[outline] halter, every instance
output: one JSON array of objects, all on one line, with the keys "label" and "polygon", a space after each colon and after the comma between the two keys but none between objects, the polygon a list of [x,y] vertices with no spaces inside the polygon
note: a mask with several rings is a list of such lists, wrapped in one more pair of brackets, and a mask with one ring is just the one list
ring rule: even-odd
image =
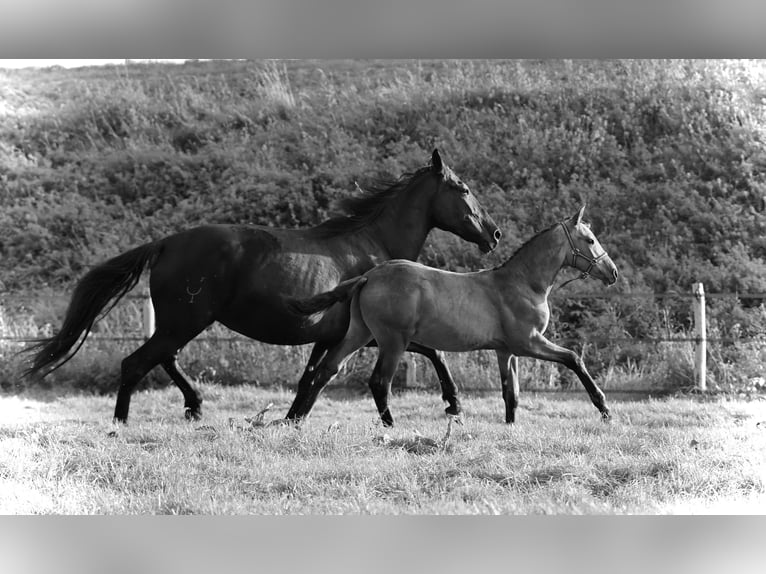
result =
[{"label": "halter", "polygon": [[[588,278],[591,271],[598,261],[606,255],[606,251],[603,251],[601,254],[594,258],[587,255],[575,246],[569,230],[564,222],[559,222],[564,231],[570,246],[570,250],[572,257],[571,266],[582,272],[579,276],[564,282],[559,287],[559,289],[576,280]],[[578,268],[577,265],[578,258],[584,259],[589,265],[584,271]]]}]

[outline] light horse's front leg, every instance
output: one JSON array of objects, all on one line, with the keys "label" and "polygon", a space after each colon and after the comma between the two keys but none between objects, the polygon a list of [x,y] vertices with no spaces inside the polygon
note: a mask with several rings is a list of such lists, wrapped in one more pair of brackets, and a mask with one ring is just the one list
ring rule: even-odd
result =
[{"label": "light horse's front leg", "polygon": [[515,424],[515,413],[518,406],[519,398],[518,357],[506,351],[498,351],[496,352],[501,381],[502,396],[505,404],[505,420],[507,424]]},{"label": "light horse's front leg", "polygon": [[584,364],[580,357],[572,351],[557,345],[548,340],[541,333],[536,333],[531,338],[528,344],[528,349],[523,354],[530,357],[555,362],[562,364],[574,372],[578,377],[588,393],[592,402],[600,412],[603,421],[608,421],[611,417],[609,409],[606,405],[604,392],[596,384],[586,369]]}]

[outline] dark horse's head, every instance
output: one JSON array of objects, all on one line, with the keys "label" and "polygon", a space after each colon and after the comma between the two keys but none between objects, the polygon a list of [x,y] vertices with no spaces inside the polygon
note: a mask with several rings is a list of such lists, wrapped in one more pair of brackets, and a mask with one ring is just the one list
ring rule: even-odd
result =
[{"label": "dark horse's head", "polygon": [[442,160],[436,148],[433,152],[430,168],[432,175],[436,177],[438,188],[432,199],[431,208],[433,226],[455,234],[467,241],[477,244],[484,254],[496,248],[502,234],[497,225],[466,184],[460,180],[452,170]]}]

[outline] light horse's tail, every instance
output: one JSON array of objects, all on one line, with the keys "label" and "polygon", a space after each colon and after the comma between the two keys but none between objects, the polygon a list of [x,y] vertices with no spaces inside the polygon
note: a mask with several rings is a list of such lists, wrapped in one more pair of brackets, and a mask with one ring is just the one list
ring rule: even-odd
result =
[{"label": "light horse's tail", "polygon": [[95,321],[104,316],[136,285],[144,269],[154,263],[161,250],[162,242],[153,242],[133,249],[96,266],[86,273],[76,286],[66,312],[62,326],[58,333],[52,337],[36,340],[34,344],[24,349],[23,353],[34,353],[32,365],[24,371],[23,376],[34,375],[53,365],[53,367],[44,372],[44,376],[57,369],[72,358],[83,344]]},{"label": "light horse's tail", "polygon": [[355,293],[367,282],[367,277],[362,276],[358,276],[342,282],[335,288],[330,291],[318,294],[312,297],[304,299],[288,298],[285,301],[288,308],[293,314],[308,316],[323,311],[327,309],[336,303],[346,301],[352,298]]}]

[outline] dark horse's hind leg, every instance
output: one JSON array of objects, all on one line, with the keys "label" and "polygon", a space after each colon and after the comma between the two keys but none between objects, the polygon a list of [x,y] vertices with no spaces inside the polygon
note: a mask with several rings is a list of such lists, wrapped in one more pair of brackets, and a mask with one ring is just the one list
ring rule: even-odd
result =
[{"label": "dark horse's hind leg", "polygon": [[444,360],[444,353],[434,349],[426,347],[417,343],[411,342],[407,348],[407,351],[414,352],[422,355],[430,360],[437,374],[442,392],[442,399],[449,404],[445,410],[448,415],[458,415],[462,413],[462,407],[458,397],[458,388]]},{"label": "dark horse's hind leg", "polygon": [[121,370],[121,382],[118,392],[114,415],[114,421],[123,423],[127,422],[131,396],[133,391],[142,378],[155,366],[173,357],[178,348],[173,339],[167,335],[157,332],[137,350],[122,361]]},{"label": "dark horse's hind leg", "polygon": [[202,415],[201,406],[202,400],[195,388],[193,387],[190,379],[187,374],[183,371],[178,363],[177,355],[173,355],[171,358],[166,360],[161,363],[164,369],[183,394],[185,401],[185,417],[189,420],[199,420]]},{"label": "dark horse's hind leg", "polygon": [[298,410],[311,390],[312,383],[316,375],[316,369],[328,348],[325,344],[316,343],[312,350],[307,364],[298,385],[296,395],[290,408],[289,409],[285,419],[290,420],[295,420],[298,414]]}]

